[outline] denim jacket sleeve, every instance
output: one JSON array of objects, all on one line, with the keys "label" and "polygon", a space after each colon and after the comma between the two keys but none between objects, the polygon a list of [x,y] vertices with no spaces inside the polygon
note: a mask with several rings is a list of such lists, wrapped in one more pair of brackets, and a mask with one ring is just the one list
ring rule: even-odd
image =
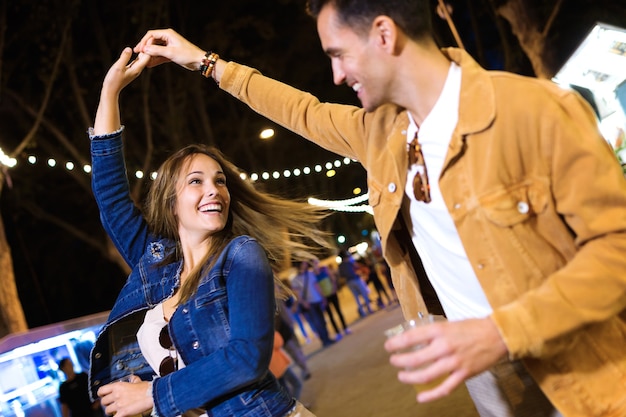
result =
[{"label": "denim jacket sleeve", "polygon": [[135,266],[144,252],[149,237],[147,225],[139,210],[131,199],[124,158],[122,138],[123,128],[116,132],[101,136],[90,136],[91,142],[92,170],[92,189],[99,208],[102,225],[129,266]]}]

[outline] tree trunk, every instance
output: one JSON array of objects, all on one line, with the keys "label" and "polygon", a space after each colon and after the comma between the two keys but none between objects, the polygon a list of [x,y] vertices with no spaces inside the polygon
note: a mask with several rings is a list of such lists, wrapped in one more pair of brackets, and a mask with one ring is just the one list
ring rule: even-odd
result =
[{"label": "tree trunk", "polygon": [[536,12],[529,4],[527,0],[510,0],[495,9],[497,13],[509,22],[512,31],[519,41],[520,46],[527,56],[532,66],[536,76],[539,78],[550,78],[555,75],[554,61],[553,56],[546,47],[546,39],[554,18],[558,13],[562,0],[557,0],[548,19],[543,28],[540,28],[539,17],[535,16]]},{"label": "tree trunk", "polygon": [[[19,297],[17,291],[13,266],[10,248],[7,241],[4,229],[4,224],[0,216],[0,337],[4,337],[7,334],[26,331],[28,327]],[[0,182],[4,176],[0,174]]]}]

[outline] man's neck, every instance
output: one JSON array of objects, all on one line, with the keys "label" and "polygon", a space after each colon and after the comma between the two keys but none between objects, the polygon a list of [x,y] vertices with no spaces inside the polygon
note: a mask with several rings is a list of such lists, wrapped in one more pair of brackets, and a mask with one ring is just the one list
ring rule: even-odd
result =
[{"label": "man's neck", "polygon": [[403,61],[399,67],[397,81],[395,88],[396,94],[392,98],[395,104],[405,108],[409,111],[418,127],[428,115],[438,100],[444,87],[450,67],[450,61],[439,49],[434,43],[418,44],[413,42],[408,45],[404,55],[399,58]]}]

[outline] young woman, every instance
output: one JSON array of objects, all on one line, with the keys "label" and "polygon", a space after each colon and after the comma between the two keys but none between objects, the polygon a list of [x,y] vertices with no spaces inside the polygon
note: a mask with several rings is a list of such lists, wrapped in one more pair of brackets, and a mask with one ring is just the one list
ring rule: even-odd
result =
[{"label": "young woman", "polygon": [[312,416],[310,412],[284,391],[268,370],[273,345],[275,304],[273,270],[284,262],[285,253],[306,253],[307,242],[325,243],[324,235],[313,226],[326,214],[305,204],[280,199],[258,192],[240,177],[237,169],[216,149],[200,145],[190,145],[175,153],[162,164],[148,194],[145,219],[130,198],[123,153],[122,130],[118,101],[121,90],[140,74],[150,58],[142,53],[128,65],[133,51],[127,47],[105,76],[94,126],[90,131],[92,158],[92,184],[104,227],[132,270],[93,349],[90,376],[90,395],[100,397],[107,413],[119,417],[149,414],[167,417],[180,415],[239,416]]}]

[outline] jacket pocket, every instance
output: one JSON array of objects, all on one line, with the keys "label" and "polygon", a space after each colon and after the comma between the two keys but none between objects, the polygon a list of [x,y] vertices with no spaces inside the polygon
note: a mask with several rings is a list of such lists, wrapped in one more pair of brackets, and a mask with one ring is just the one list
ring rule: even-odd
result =
[{"label": "jacket pocket", "polygon": [[528,180],[502,189],[497,190],[481,197],[479,201],[487,219],[496,225],[502,227],[510,227],[525,221],[532,217],[545,211],[548,205],[549,191],[546,183],[536,180]]},{"label": "jacket pocket", "polygon": [[219,300],[226,296],[226,289],[222,287],[214,289],[209,291],[203,290],[202,285],[198,290],[198,297],[194,300],[194,304],[196,308],[202,308]]},{"label": "jacket pocket", "polygon": [[547,277],[566,263],[568,251],[567,245],[571,240],[570,234],[562,219],[552,206],[550,190],[547,182],[536,179],[529,179],[509,186],[497,189],[479,198],[480,209],[485,219],[485,242],[490,242],[490,249],[495,259],[502,263],[501,267],[515,272],[514,286],[522,293],[541,284]]},{"label": "jacket pocket", "polygon": [[113,381],[132,374],[139,375],[143,375],[145,374],[150,375],[154,373],[147,363],[140,351],[138,345],[135,351],[120,352],[119,354],[113,356],[112,361],[111,377]]}]

